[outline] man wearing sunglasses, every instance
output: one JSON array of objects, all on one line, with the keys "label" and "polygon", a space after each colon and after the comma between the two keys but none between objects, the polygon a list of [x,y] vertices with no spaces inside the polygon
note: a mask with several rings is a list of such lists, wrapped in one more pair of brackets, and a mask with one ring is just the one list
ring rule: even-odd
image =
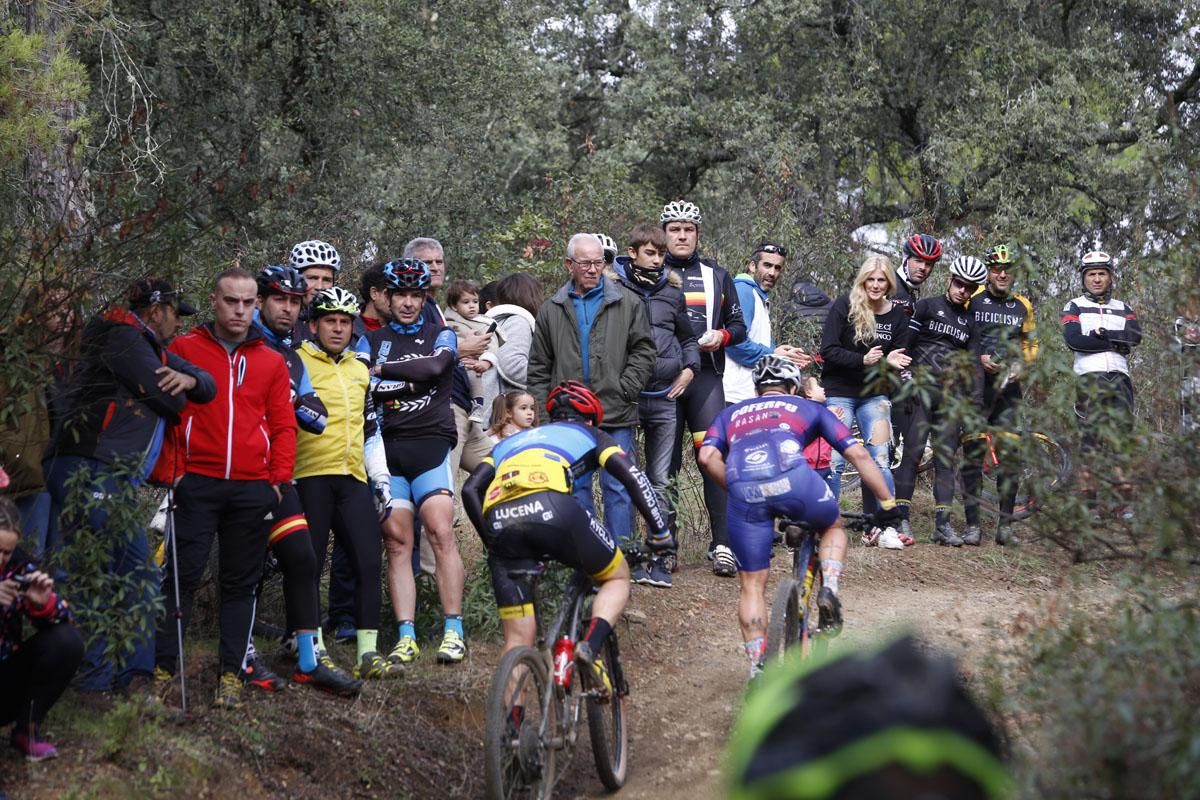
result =
[{"label": "man wearing sunglasses", "polygon": [[757,397],[752,377],[753,366],[763,355],[774,354],[787,359],[802,369],[812,363],[812,357],[799,348],[784,344],[774,346],[771,326],[769,294],[781,277],[789,254],[784,246],[764,240],[755,248],[746,271],[733,279],[748,334],[744,342],[728,345],[726,367],[722,380],[726,405]]},{"label": "man wearing sunglasses", "polygon": [[[653,372],[658,356],[643,303],[621,285],[614,273],[606,273],[602,242],[592,233],[576,233],[568,242],[564,264],[570,279],[538,309],[526,375],[529,392],[541,406],[545,404],[552,388],[565,381],[580,381],[599,397],[603,410],[601,427],[631,458],[634,453],[634,428],[639,424],[639,396]],[[618,545],[623,545],[632,532],[632,499],[622,483],[607,473],[602,474],[604,523]],[[575,496],[590,513],[593,509],[590,473],[575,484]]]},{"label": "man wearing sunglasses", "polygon": [[[935,502],[935,528],[930,538],[933,543],[958,547],[965,542],[950,524],[950,510],[954,495],[955,481],[954,457],[959,441],[958,421],[949,419],[943,397],[960,390],[964,384],[974,389],[977,368],[968,353],[976,334],[974,320],[968,309],[971,297],[986,278],[987,268],[975,257],[958,256],[949,267],[950,281],[945,295],[917,300],[907,330],[900,334],[896,349],[904,349],[912,358],[911,367],[918,390],[914,395],[907,429],[903,431],[905,443],[925,442],[932,430],[935,458],[934,498]],[[908,518],[918,465],[924,447],[906,447],[902,461],[894,476],[898,507],[905,518],[901,522],[902,535],[912,536],[912,528]]]},{"label": "man wearing sunglasses", "polygon": [[[1026,297],[1011,292],[1016,264],[1012,249],[1005,243],[990,248],[984,259],[988,271],[985,286],[972,297],[969,308],[977,331],[976,346],[983,372],[982,415],[988,425],[1011,431],[1017,429],[1019,406],[1022,397],[1021,372],[1023,366],[1033,361],[1037,354],[1036,323],[1032,305]],[[963,479],[966,526],[963,537],[965,545],[979,545],[981,540],[978,505],[978,493],[982,478],[983,441],[974,439],[975,444],[964,447]],[[1018,488],[1018,475],[1003,474],[997,476],[1000,493],[1000,516],[995,537],[997,545],[1018,544],[1011,529],[1011,517]]]}]

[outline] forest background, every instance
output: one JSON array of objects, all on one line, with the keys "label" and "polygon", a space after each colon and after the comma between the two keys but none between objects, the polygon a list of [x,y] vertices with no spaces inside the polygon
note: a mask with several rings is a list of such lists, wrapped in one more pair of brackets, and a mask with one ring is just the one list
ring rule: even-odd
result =
[{"label": "forest background", "polygon": [[[21,399],[50,376],[51,348],[35,327],[15,325],[22,298],[38,281],[64,281],[82,309],[110,304],[137,277],[166,275],[202,302],[213,274],[234,263],[251,270],[284,261],[294,241],[319,237],[338,246],[348,278],[417,235],[443,241],[452,275],[484,281],[521,269],[557,284],[565,239],[575,230],[605,231],[618,240],[671,199],[688,198],[704,210],[701,249],[737,272],[754,243],[766,236],[789,245],[791,277],[806,273],[831,295],[840,294],[868,249],[890,252],[911,231],[942,236],[949,254],[980,254],[997,241],[1015,244],[1022,264],[1016,287],[1038,307],[1044,345],[1033,425],[1073,440],[1071,362],[1057,335],[1057,312],[1078,290],[1077,257],[1099,246],[1119,263],[1117,295],[1137,308],[1147,338],[1131,363],[1138,397],[1136,425],[1105,433],[1137,485],[1139,516],[1134,524],[1092,525],[1076,498],[1064,497],[1035,523],[1074,560],[1128,561],[1118,610],[1100,623],[1063,623],[1034,646],[1042,667],[1023,712],[1051,729],[1074,730],[1103,719],[1122,719],[1120,731],[1071,741],[1079,757],[1063,759],[1067,785],[1091,775],[1105,787],[1159,773],[1185,796],[1200,776],[1200,639],[1194,590],[1200,498],[1197,439],[1180,434],[1179,384],[1187,363],[1172,348],[1172,321],[1200,295],[1197,262],[1200,6],[1197,2],[1037,0],[742,0],[738,2],[417,2],[413,0],[146,0],[4,0],[0,5],[0,298],[0,424],[23,414]],[[1129,642],[1119,659],[1104,643]]]}]

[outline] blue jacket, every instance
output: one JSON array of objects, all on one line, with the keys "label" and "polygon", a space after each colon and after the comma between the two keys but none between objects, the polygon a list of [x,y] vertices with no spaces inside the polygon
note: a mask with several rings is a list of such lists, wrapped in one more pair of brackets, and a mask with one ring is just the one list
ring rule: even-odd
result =
[{"label": "blue jacket", "polygon": [[[756,296],[765,305],[768,301],[767,294],[749,274],[740,274],[733,279],[734,286],[737,293],[746,330],[750,331],[754,326],[756,302]],[[742,366],[751,367],[763,356],[774,352],[773,336],[764,343],[753,341],[748,336],[743,341],[727,346],[728,356]]]}]

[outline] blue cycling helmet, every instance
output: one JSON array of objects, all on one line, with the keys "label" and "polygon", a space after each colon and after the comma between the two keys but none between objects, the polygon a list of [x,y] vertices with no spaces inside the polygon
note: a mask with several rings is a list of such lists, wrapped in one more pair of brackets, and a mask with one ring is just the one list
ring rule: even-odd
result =
[{"label": "blue cycling helmet", "polygon": [[428,290],[431,286],[431,274],[428,265],[422,260],[415,258],[402,258],[387,262],[384,266],[384,275],[386,287],[389,291],[406,290]]}]

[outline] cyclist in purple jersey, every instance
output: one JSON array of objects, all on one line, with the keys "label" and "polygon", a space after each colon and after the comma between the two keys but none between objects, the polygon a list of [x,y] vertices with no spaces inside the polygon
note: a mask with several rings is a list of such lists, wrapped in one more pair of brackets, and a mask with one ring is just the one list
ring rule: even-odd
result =
[{"label": "cyclist in purple jersey", "polygon": [[867,450],[833,414],[819,404],[796,396],[802,381],[799,369],[790,361],[770,353],[754,364],[753,379],[758,397],[734,405],[723,411],[709,428],[699,454],[701,466],[712,479],[728,490],[730,543],[737,564],[740,583],[739,618],[752,678],[761,670],[766,646],[766,586],[776,516],[804,521],[820,533],[819,553],[824,584],[817,597],[822,627],[838,627],[842,621],[837,589],[848,541],[840,522],[837,499],[822,478],[809,467],[803,448],[819,437],[825,439],[859,470],[862,480],[881,502],[875,521],[887,527],[900,518],[892,492]]}]

